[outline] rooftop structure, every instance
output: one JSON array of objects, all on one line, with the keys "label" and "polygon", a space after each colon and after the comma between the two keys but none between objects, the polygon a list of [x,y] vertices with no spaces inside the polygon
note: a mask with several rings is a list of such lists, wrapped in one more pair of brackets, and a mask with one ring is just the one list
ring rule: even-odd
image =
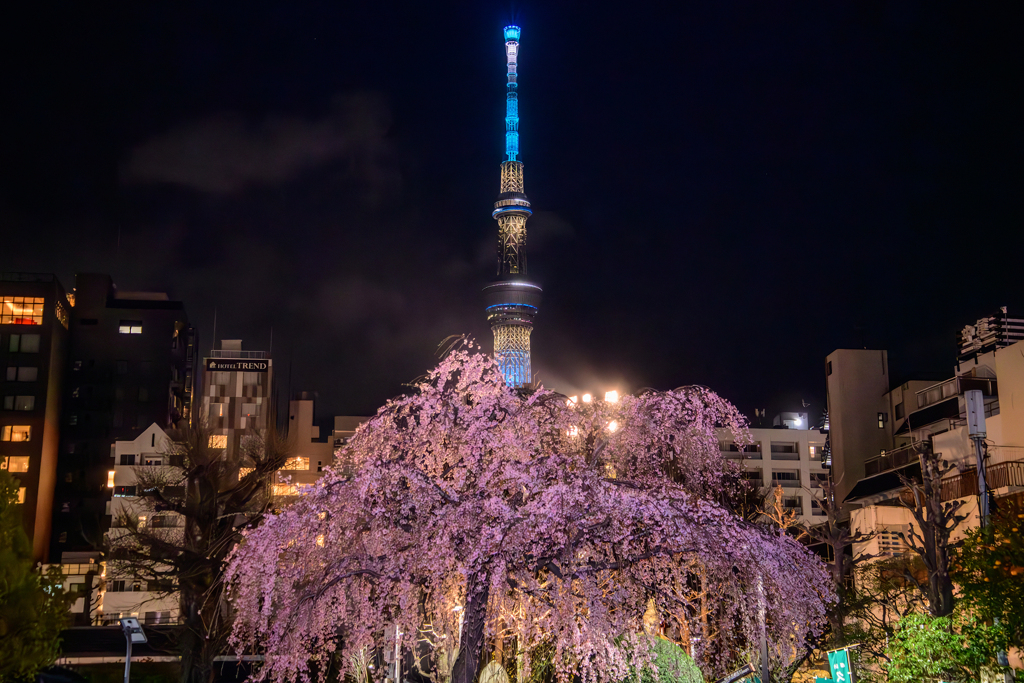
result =
[{"label": "rooftop structure", "polygon": [[532,212],[524,190],[523,165],[519,158],[519,119],[517,81],[517,62],[521,29],[515,25],[504,28],[507,69],[505,135],[505,159],[501,165],[500,193],[492,215],[498,222],[498,256],[497,279],[484,288],[487,316],[493,332],[495,358],[508,384],[516,388],[532,384],[530,336],[542,293],[541,287],[526,280],[526,223]]}]

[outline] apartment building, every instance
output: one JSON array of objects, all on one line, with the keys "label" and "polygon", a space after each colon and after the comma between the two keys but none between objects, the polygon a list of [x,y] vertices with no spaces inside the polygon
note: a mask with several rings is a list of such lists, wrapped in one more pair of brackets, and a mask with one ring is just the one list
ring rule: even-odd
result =
[{"label": "apartment building", "polygon": [[286,440],[289,456],[284,466],[278,472],[272,485],[272,494],[284,503],[291,497],[300,495],[304,489],[314,484],[319,478],[324,470],[334,464],[334,446],[330,440],[320,441],[320,431],[318,426],[314,424],[315,408],[315,400],[313,392],[300,392],[289,404],[289,419]]},{"label": "apartment building", "polygon": [[[861,415],[833,415],[833,448],[836,449],[835,418],[867,425],[874,419],[879,434],[876,442],[888,445],[875,452],[873,439],[862,439],[859,450],[851,449],[849,440],[844,443],[846,473],[863,472],[845,495],[853,529],[876,534],[875,538],[854,549],[858,552],[890,556],[904,551],[898,534],[907,532],[915,525],[910,512],[899,503],[904,489],[899,476],[921,478],[919,451],[925,443],[953,467],[942,481],[943,501],[962,500],[961,514],[969,515],[954,534],[954,540],[978,525],[976,449],[968,434],[965,391],[980,390],[984,398],[987,476],[990,491],[995,498],[1024,495],[1024,320],[1011,319],[1003,312],[965,327],[961,334],[961,351],[951,375],[942,381],[909,380],[882,393],[876,406],[865,401]],[[862,385],[854,391],[867,393]]]},{"label": "apartment building", "polygon": [[111,523],[108,511],[112,493],[107,483],[116,441],[133,441],[153,424],[169,429],[190,423],[196,365],[196,334],[180,301],[173,301],[165,292],[135,292],[119,290],[108,274],[77,274],[70,324],[70,341],[64,386],[60,448],[58,459],[50,557],[55,560],[64,554],[96,551]]},{"label": "apartment building", "polygon": [[[742,467],[746,479],[764,489],[782,488],[783,496],[783,508],[796,514],[800,522],[810,526],[824,521],[824,512],[815,499],[821,496],[821,483],[828,480],[829,472],[822,464],[821,454],[826,442],[826,433],[817,429],[807,429],[807,414],[786,414],[776,420],[780,428],[750,428],[752,443],[744,447],[737,445],[726,430],[719,430],[720,447],[724,456],[738,462]],[[803,429],[797,428],[798,420]]]},{"label": "apartment building", "polygon": [[23,273],[0,273],[0,365],[4,372],[2,379],[2,410],[0,414],[0,468],[8,471],[18,481],[18,501],[21,507],[24,528],[32,546],[32,556],[38,562],[45,562],[49,551],[59,444],[62,389],[67,355],[69,319],[73,301],[53,274]]}]

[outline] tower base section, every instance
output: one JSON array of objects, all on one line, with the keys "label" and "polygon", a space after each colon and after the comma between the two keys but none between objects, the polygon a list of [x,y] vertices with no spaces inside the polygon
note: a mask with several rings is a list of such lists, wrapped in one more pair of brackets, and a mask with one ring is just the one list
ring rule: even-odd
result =
[{"label": "tower base section", "polygon": [[532,332],[532,326],[511,324],[493,325],[492,330],[494,337],[494,355],[507,384],[517,388],[530,385],[532,381],[530,350],[530,336]]}]

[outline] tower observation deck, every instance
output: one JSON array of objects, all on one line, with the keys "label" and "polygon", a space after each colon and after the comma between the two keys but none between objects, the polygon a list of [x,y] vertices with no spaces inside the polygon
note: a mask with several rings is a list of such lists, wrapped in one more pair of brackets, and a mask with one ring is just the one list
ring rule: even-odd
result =
[{"label": "tower observation deck", "polygon": [[500,192],[492,216],[498,223],[498,259],[496,280],[484,288],[487,315],[494,337],[494,356],[509,386],[522,387],[532,383],[530,338],[541,297],[541,288],[527,280],[526,244],[526,223],[532,212],[524,190],[523,165],[519,158],[519,125],[517,79],[517,61],[521,29],[517,26],[507,26],[504,30],[507,70],[505,129],[505,158],[500,167]]}]

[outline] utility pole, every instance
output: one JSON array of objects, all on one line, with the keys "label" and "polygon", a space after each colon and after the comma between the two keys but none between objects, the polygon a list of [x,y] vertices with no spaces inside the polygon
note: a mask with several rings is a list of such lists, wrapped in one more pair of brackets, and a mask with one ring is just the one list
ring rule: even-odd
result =
[{"label": "utility pole", "polygon": [[119,620],[127,642],[127,646],[124,677],[124,683],[129,683],[131,656],[133,643],[146,644],[148,640],[137,618],[123,618]]},{"label": "utility pole", "polygon": [[[979,390],[969,390],[964,392],[968,425],[969,438],[974,442],[977,462],[977,482],[978,488],[980,525],[983,530],[990,524],[990,500],[987,483],[985,459],[985,441],[987,437],[984,409],[983,391]],[[1007,652],[999,651],[997,655],[997,662],[1004,667],[1009,667]],[[1013,675],[1007,671],[1004,675],[1004,683],[1013,683]],[[998,618],[994,621],[998,624]]]}]

